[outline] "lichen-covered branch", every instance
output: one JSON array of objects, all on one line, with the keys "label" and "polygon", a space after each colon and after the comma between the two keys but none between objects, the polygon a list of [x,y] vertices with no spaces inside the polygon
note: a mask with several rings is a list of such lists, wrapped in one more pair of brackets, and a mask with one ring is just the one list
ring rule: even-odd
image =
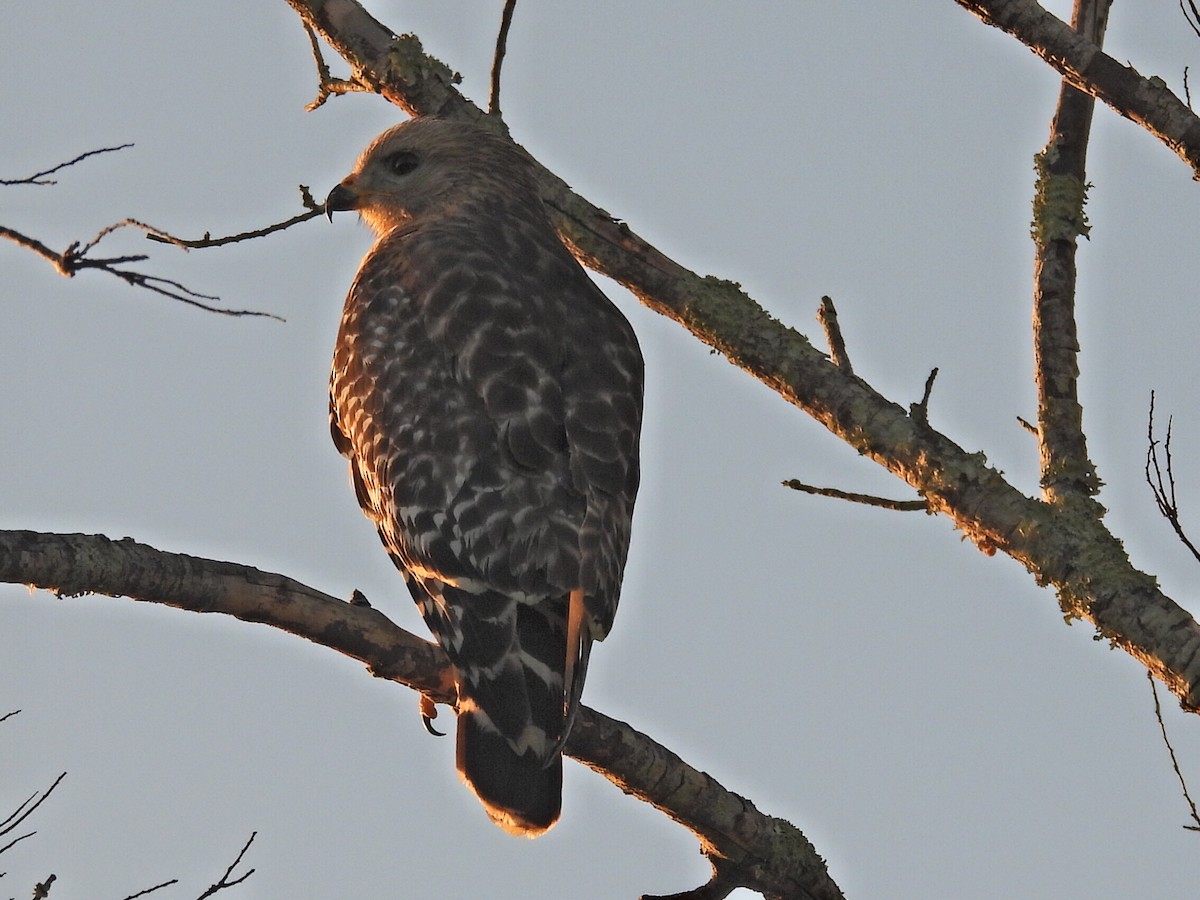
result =
[{"label": "lichen-covered branch", "polygon": [[1070,84],[1107,104],[1120,114],[1141,125],[1180,157],[1200,181],[1200,118],[1170,90],[1161,77],[1147,77],[1103,52],[1096,41],[1078,32],[1039,5],[1035,0],[954,0],[986,23],[1011,34],[1063,75]]},{"label": "lichen-covered branch", "polygon": [[[625,285],[647,306],[672,319],[825,426],[861,454],[876,461],[916,489],[934,512],[945,515],[986,553],[1004,552],[1025,565],[1040,585],[1054,586],[1065,615],[1093,622],[1100,634],[1135,657],[1172,690],[1187,710],[1200,711],[1200,624],[1159,589],[1154,578],[1133,568],[1121,543],[1090,511],[1056,507],[1018,491],[978,453],[970,453],[825,357],[801,334],[777,321],[733,282],[697,275],[664,255],[621,222],[574,193],[559,177],[539,166],[541,190],[563,238],[585,264]],[[370,79],[379,92],[411,112],[477,119],[484,114],[455,90],[444,65],[419,53],[419,43],[412,35],[399,40],[351,0],[287,0],[345,58],[359,78]],[[1067,28],[1073,41],[1085,40]]]},{"label": "lichen-covered branch", "polygon": [[[95,594],[126,597],[196,612],[226,614],[247,622],[268,624],[361,661],[375,676],[403,683],[440,702],[454,702],[453,670],[440,648],[405,631],[361,600],[345,602],[284,576],[241,565],[164,552],[129,539],[115,541],[96,535],[0,531],[0,582],[25,584],[64,595]],[[819,856],[801,832],[786,821],[760,813],[750,801],[731,792],[647,736],[623,723],[583,707],[564,751],[693,831],[724,878],[771,896],[833,900],[843,897]]]},{"label": "lichen-covered branch", "polygon": [[[1089,232],[1083,205],[1086,199],[1086,157],[1095,99],[1063,80],[1047,146],[1036,158],[1037,179],[1032,233],[1035,241],[1034,334],[1035,381],[1038,399],[1038,428],[1043,496],[1051,503],[1087,499],[1097,494],[1100,482],[1088,454],[1077,390],[1079,345],[1075,313],[1077,239]],[[1102,41],[1111,0],[1076,0],[1072,26],[1098,46]],[[1098,516],[1102,512],[1097,505],[1091,511]]]}]

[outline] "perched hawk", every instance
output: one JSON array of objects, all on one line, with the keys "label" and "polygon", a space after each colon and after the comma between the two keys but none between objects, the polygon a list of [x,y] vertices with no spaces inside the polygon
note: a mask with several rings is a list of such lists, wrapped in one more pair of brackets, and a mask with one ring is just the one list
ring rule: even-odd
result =
[{"label": "perched hawk", "polygon": [[349,291],[336,344],[331,382],[331,430],[338,449],[348,457],[358,500],[378,531],[429,627],[458,670],[457,768],[497,824],[513,833],[536,837],[552,826],[561,813],[562,747],[579,706],[591,644],[608,634],[618,603],[639,476],[638,446],[642,410],[643,364],[635,333],[560,242],[539,199],[532,168],[513,143],[477,126],[423,117],[383,132],[362,154],[354,170],[327,196],[326,211],[355,209],[378,236]]}]

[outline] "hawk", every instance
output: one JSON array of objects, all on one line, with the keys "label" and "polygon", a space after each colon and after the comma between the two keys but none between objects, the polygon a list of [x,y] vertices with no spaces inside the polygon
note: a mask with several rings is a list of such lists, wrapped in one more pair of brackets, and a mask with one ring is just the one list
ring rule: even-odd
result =
[{"label": "hawk", "polygon": [[532,838],[552,827],[561,812],[562,750],[579,705],[592,642],[608,635],[618,604],[638,483],[644,364],[633,329],[560,241],[538,196],[533,165],[509,140],[475,125],[425,117],[391,128],[366,147],[353,171],[329,193],[325,211],[356,210],[378,237],[363,260],[346,301],[335,349],[330,389],[331,429],[336,447],[348,458],[358,500],[402,575],[428,626],[457,669],[457,769],[498,826]]}]

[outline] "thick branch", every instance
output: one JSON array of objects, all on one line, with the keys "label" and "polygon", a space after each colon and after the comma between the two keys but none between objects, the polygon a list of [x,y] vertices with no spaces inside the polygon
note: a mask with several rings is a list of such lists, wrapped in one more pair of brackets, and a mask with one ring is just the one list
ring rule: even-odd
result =
[{"label": "thick branch", "polygon": [[[928,502],[931,511],[946,515],[987,554],[1002,551],[1025,565],[1041,585],[1054,585],[1066,616],[1091,621],[1101,634],[1136,658],[1173,691],[1187,710],[1200,711],[1200,625],[1160,590],[1153,578],[1133,568],[1121,544],[1096,517],[1053,507],[1014,489],[979,453],[970,453],[878,393],[865,382],[835,365],[802,335],[773,318],[734,283],[692,273],[655,249],[624,224],[571,191],[564,181],[539,165],[541,190],[564,240],[585,264],[625,285],[647,306],[673,319],[855,448],[913,486]],[[472,119],[483,114],[452,88],[443,65],[426,57],[410,58],[419,44],[414,37],[403,40],[409,59],[391,54],[391,67],[381,68],[379,53],[386,57],[391,34],[350,0],[287,0],[365,77],[374,72],[388,76],[376,89],[410,111]]]},{"label": "thick branch", "polygon": [[1195,178],[1200,179],[1200,119],[1156,76],[1146,78],[1131,66],[1125,66],[1101,51],[1096,42],[1080,34],[1032,0],[954,0],[986,23],[1001,29],[1015,37],[1062,74],[1069,83],[1112,107],[1115,111],[1141,125],[1183,159],[1192,170]]},{"label": "thick branch", "polygon": [[[406,684],[442,702],[454,701],[453,669],[439,648],[401,629],[372,607],[338,600],[284,576],[234,564],[163,552],[128,539],[114,541],[102,536],[41,534],[23,531],[0,531],[0,582],[21,583],[66,595],[97,594],[128,597],[196,612],[217,612],[279,628],[363,662],[374,675]],[[839,898],[843,895],[829,877],[823,862],[801,832],[786,821],[760,813],[749,801],[729,791],[661,745],[623,723],[583,707],[566,746],[566,753],[608,778],[625,791],[652,804],[699,836],[704,853],[737,872],[742,885],[767,894],[804,898]]]},{"label": "thick branch", "polygon": [[[1088,456],[1077,389],[1079,347],[1075,313],[1077,238],[1088,233],[1084,205],[1086,197],[1086,155],[1095,99],[1063,81],[1047,147],[1036,158],[1038,178],[1034,202],[1035,276],[1033,324],[1034,328],[1035,378],[1038,396],[1038,428],[1043,495],[1048,502],[1091,497],[1099,490],[1099,480]],[[1110,0],[1076,0],[1072,26],[1098,45],[1102,42]],[[1098,505],[1091,512],[1101,515]]]}]

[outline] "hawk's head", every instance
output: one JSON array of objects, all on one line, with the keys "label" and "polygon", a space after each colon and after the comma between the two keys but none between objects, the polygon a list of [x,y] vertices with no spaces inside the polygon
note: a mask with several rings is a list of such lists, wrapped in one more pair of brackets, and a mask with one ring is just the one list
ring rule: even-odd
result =
[{"label": "hawk's head", "polygon": [[511,141],[477,125],[424,116],[395,126],[377,137],[362,153],[353,171],[330,191],[324,207],[330,217],[337,210],[357,210],[362,218],[380,236],[397,226],[423,216],[443,214],[479,202],[505,204],[537,196],[532,166]]}]

